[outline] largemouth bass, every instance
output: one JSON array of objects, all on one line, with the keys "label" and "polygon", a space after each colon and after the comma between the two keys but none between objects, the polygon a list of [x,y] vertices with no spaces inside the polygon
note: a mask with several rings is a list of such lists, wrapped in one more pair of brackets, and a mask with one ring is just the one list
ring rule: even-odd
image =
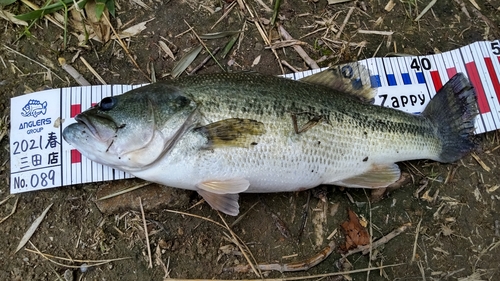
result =
[{"label": "largemouth bass", "polygon": [[395,162],[416,159],[429,159],[446,163],[458,160],[475,147],[471,137],[477,112],[476,93],[463,73],[455,75],[433,98],[421,115],[413,115],[396,110],[372,105],[327,86],[252,73],[228,73],[191,76],[168,82],[155,83],[132,90],[122,95],[104,98],[100,103],[76,116],[77,123],[69,125],[63,132],[64,139],[91,160],[128,172],[140,178],[173,187],[195,190],[214,208],[230,215],[237,215],[239,211],[238,194],[244,192],[279,192],[303,190],[323,184],[364,188],[383,188],[399,179],[400,171]]}]

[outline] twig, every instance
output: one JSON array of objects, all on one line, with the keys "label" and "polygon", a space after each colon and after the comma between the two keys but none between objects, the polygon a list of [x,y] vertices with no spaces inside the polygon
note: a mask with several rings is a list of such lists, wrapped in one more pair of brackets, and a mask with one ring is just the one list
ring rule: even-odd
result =
[{"label": "twig", "polygon": [[471,153],[471,156],[479,163],[482,168],[488,172],[492,171],[490,170],[492,169],[488,167],[475,153]]},{"label": "twig", "polygon": [[432,8],[437,1],[438,0],[432,0],[421,12],[415,19],[414,21],[419,21],[420,19],[421,18]]},{"label": "twig", "polygon": [[[258,272],[257,270],[250,259],[249,258],[245,251],[242,247],[238,240],[239,240],[235,233],[231,230],[226,222],[220,213],[221,212],[217,212],[217,213],[223,222],[225,226],[225,227],[229,232],[233,238],[234,240],[233,242],[239,247],[241,252],[247,261],[252,270],[257,276],[257,277],[261,278],[262,274],[261,276],[260,269]],[[251,253],[251,252],[244,242],[243,244],[248,252],[249,253],[253,256]]]},{"label": "twig", "polygon": [[149,185],[153,183],[151,182],[144,182],[144,183],[121,190],[111,194],[109,194],[100,198],[96,199],[96,201],[99,201],[111,198],[127,193],[143,187]]},{"label": "twig", "polygon": [[[378,270],[386,268],[399,266],[405,263],[400,263],[398,264],[394,264],[376,267],[354,270],[338,272],[327,273],[323,274],[312,275],[292,277],[281,278],[251,279],[244,279],[239,281],[287,281],[304,280],[311,279],[326,278],[326,277],[343,275],[359,273],[375,270]],[[184,279],[172,278],[168,281],[197,281],[193,279]],[[212,281],[233,281],[228,279],[212,279]]]},{"label": "twig", "polygon": [[106,21],[106,22],[110,27],[113,32],[114,36],[115,34],[116,39],[124,50],[129,58],[137,69],[150,81],[150,77],[141,69],[133,57],[123,41],[118,34],[111,23],[109,19],[105,13],[101,14]]},{"label": "twig", "polygon": [[[294,50],[299,54],[306,63],[307,64],[312,68],[310,69],[315,69],[319,68],[319,67],[316,62],[309,57],[300,45],[293,45]],[[279,25],[279,30],[282,37],[286,40],[294,40],[291,36],[284,28],[282,25]]]},{"label": "twig", "polygon": [[139,201],[141,212],[143,223],[147,247],[148,256],[149,260],[149,268],[151,268],[153,267],[152,263],[152,259],[150,245],[149,238],[145,216],[141,197],[139,197]]},{"label": "twig", "polygon": [[79,85],[84,86],[90,86],[91,84],[84,78],[82,74],[81,74],[72,66],[68,64],[67,64],[65,59],[61,57],[58,60],[62,69],[66,71],[69,75],[73,77]]},{"label": "twig", "polygon": [[[289,263],[285,264],[257,264],[256,266],[261,270],[266,271],[273,270],[283,272],[287,272],[304,271],[309,269],[317,265],[326,259],[333,251],[336,247],[336,243],[332,240],[326,247],[317,254],[310,258],[302,261]],[[224,269],[227,271],[242,273],[245,273],[249,271],[250,267],[249,265],[242,265],[231,268]]]},{"label": "twig", "polygon": [[286,40],[274,43],[270,46],[266,47],[266,49],[277,49],[291,46],[300,45],[306,45],[308,44],[302,41],[293,39],[294,40]]},{"label": "twig", "polygon": [[[59,21],[58,21],[52,16],[48,14],[44,14],[44,17],[47,18],[47,19],[58,27],[62,29],[64,29],[64,25],[63,27]],[[40,7],[37,5],[29,1],[25,0],[21,0],[21,2],[29,7],[34,10],[40,10]]]},{"label": "twig", "polygon": [[[353,12],[355,8],[355,6],[352,6],[349,10],[344,20],[337,33],[335,37],[337,39],[339,39],[343,31]],[[355,3],[354,5],[356,5]]]},{"label": "twig", "polygon": [[[242,6],[246,8],[250,15],[250,17],[254,19],[253,21],[258,31],[265,43],[269,46],[271,46],[271,43],[267,35],[262,27],[260,22],[249,7],[247,3],[243,0],[238,0],[241,9]],[[281,70],[282,74],[285,74],[281,61],[276,51],[277,50],[271,49],[277,60]]]},{"label": "twig", "polygon": [[233,2],[229,5],[224,13],[210,29],[211,30],[221,21],[230,13],[235,6],[237,2],[235,1]]},{"label": "twig", "polygon": [[214,54],[212,54],[206,45],[194,30],[185,19],[184,21],[185,23],[190,29],[201,44],[209,54],[214,60],[217,64],[224,72],[226,71],[214,56]]},{"label": "twig", "polygon": [[172,213],[189,216],[204,220],[208,221],[223,228],[227,228],[224,225],[211,219],[197,215],[184,212],[180,211],[171,210],[169,209],[164,210],[171,213]]},{"label": "twig", "polygon": [[17,51],[16,51],[4,44],[2,44],[6,49],[14,53],[27,59],[32,62],[36,63],[37,64],[51,73],[62,81],[64,82],[67,81],[61,78],[61,77],[54,73],[46,66],[37,61],[32,59],[25,55]]},{"label": "twig", "polygon": [[291,65],[286,61],[285,60],[281,60],[281,63],[287,67],[291,70],[296,73],[300,71],[298,70]]},{"label": "twig", "polygon": [[212,55],[207,56],[204,60],[189,73],[189,75],[192,75],[202,68],[209,60],[219,52],[221,48],[219,47],[217,47],[212,53]]},{"label": "twig", "polygon": [[415,237],[415,241],[413,247],[412,257],[411,262],[414,262],[416,257],[416,253],[418,238],[420,229],[420,225],[421,225],[422,220],[421,218],[418,224],[417,224]]},{"label": "twig", "polygon": [[[371,262],[372,260],[373,240],[373,232],[372,213],[371,200],[367,194],[366,189],[363,189],[364,193],[368,203],[369,213],[369,225],[370,223],[369,232],[369,242],[370,240],[369,249],[368,268],[371,268],[372,266]],[[370,280],[369,275],[370,275],[370,271],[368,271],[367,274],[367,281],[369,281]]]},{"label": "twig", "polygon": [[269,7],[261,0],[256,0],[256,2],[262,6],[266,12],[273,12],[273,10]]},{"label": "twig", "polygon": [[43,253],[30,241],[30,245],[36,250],[34,250],[26,248],[24,249],[29,252],[38,254],[44,258],[45,259],[55,264],[63,267],[70,268],[81,269],[83,265],[81,266],[76,266],[60,263],[50,258],[53,258],[66,261],[74,262],[91,263],[95,263],[86,265],[87,269],[89,267],[93,267],[108,263],[115,261],[126,260],[124,259],[129,259],[132,257],[127,257],[114,259],[104,260],[81,260],[65,258],[55,256],[48,254]]},{"label": "twig", "polygon": [[[0,220],[0,224],[2,223],[15,213],[19,199],[19,197],[17,197],[13,207],[12,208],[11,212],[5,217]],[[2,201],[2,203],[11,198],[9,195],[6,200]]]},{"label": "twig", "polygon": [[83,57],[79,57],[80,59],[89,70],[103,85],[107,85],[107,83],[105,81],[95,70]]},{"label": "twig", "polygon": [[393,35],[395,33],[392,31],[386,31],[368,30],[362,30],[360,29],[356,31],[361,34],[373,34],[387,36]]},{"label": "twig", "polygon": [[480,18],[493,30],[495,38],[497,36],[500,36],[500,30],[497,25],[497,24],[494,23],[480,12],[473,4],[473,7],[471,8],[473,13],[479,18]]},{"label": "twig", "polygon": [[347,44],[348,46],[355,47],[365,47],[367,44],[366,40],[358,43],[354,43],[342,40],[333,40],[329,38],[325,37],[322,37],[321,39],[328,42],[340,45],[344,45]]},{"label": "twig", "polygon": [[364,255],[365,255],[370,252],[370,248],[374,249],[384,244],[385,244],[395,237],[399,235],[403,232],[410,226],[411,226],[411,223],[407,223],[402,226],[394,230],[388,234],[373,242],[368,245],[362,246],[358,246],[357,248],[350,251],[343,256],[344,258],[353,254],[360,252]]}]

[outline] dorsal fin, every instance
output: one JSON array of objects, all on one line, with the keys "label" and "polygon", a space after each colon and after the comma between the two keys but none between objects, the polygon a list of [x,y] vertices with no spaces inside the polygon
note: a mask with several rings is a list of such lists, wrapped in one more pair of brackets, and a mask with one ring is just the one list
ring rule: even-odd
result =
[{"label": "dorsal fin", "polygon": [[335,66],[321,72],[300,79],[301,82],[325,86],[339,92],[345,93],[356,97],[366,102],[373,103],[377,90],[371,87],[370,76],[370,72],[365,66],[355,62],[351,63]]}]

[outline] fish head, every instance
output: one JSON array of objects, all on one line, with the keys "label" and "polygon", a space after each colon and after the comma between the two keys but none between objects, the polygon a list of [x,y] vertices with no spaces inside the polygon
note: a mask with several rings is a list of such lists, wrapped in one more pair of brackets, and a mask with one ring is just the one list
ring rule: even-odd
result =
[{"label": "fish head", "polygon": [[131,172],[144,169],[153,164],[170,150],[187,129],[191,127],[194,113],[196,109],[196,103],[190,98],[177,88],[166,84],[157,83],[138,88],[118,96],[106,97],[93,107],[79,114],[74,118],[77,122],[70,125],[63,130],[63,138],[88,158],[96,162],[122,170]]}]

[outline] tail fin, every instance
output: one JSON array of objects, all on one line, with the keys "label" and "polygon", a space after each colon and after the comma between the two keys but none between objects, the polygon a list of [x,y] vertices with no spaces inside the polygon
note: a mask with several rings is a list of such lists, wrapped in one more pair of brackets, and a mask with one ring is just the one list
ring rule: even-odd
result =
[{"label": "tail fin", "polygon": [[428,104],[422,114],[430,120],[436,125],[438,130],[437,134],[440,138],[442,143],[442,150],[437,160],[441,162],[448,163],[453,162],[461,158],[475,148],[475,144],[472,140],[473,132],[475,128],[475,118],[478,114],[476,94],[467,77],[462,73],[458,73],[449,80]]}]

